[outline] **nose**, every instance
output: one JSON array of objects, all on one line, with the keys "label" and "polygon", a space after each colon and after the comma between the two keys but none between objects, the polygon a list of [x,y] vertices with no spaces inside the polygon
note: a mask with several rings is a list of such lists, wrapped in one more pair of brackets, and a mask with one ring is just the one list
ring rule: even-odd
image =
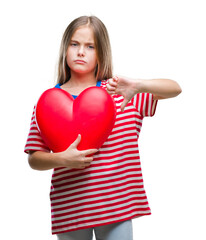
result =
[{"label": "nose", "polygon": [[84,46],[80,46],[78,50],[78,56],[84,56],[85,54],[84,50]]}]

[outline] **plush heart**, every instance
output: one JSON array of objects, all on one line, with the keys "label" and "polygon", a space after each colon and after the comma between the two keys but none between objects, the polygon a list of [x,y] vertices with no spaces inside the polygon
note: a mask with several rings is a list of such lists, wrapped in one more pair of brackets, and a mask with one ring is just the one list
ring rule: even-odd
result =
[{"label": "plush heart", "polygon": [[81,135],[81,141],[77,148],[80,150],[100,148],[108,137],[114,125],[116,114],[116,109],[115,104],[111,96],[103,89],[99,87],[90,87],[85,90],[74,100],[70,94],[62,89],[54,88],[46,90],[40,97],[37,103],[36,112],[36,120],[41,136],[49,148],[54,152],[60,152],[66,150],[75,140],[80,133]]}]

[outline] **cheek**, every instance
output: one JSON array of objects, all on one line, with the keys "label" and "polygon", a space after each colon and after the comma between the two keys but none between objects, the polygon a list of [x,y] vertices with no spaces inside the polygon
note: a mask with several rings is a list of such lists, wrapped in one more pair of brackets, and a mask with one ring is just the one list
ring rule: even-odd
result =
[{"label": "cheek", "polygon": [[72,60],[72,52],[71,51],[67,51],[66,60],[66,61],[68,65],[69,66]]},{"label": "cheek", "polygon": [[97,65],[97,58],[96,53],[92,53],[91,56],[91,62],[94,64],[92,65]]}]

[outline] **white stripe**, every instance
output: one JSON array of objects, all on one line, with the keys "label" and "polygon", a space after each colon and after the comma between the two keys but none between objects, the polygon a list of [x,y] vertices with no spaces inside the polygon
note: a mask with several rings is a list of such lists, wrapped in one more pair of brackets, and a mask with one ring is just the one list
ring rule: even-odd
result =
[{"label": "white stripe", "polygon": [[[32,118],[35,118],[36,113],[35,115],[35,109],[32,114]],[[34,122],[34,119],[33,120]]]},{"label": "white stripe", "polygon": [[[56,223],[52,225],[54,226],[58,226],[65,225],[70,223],[70,224],[74,222],[83,221],[84,220],[88,220],[88,217],[81,217],[83,218],[79,218],[78,221],[77,220],[77,219],[66,221],[60,223]],[[126,212],[129,210],[131,211],[137,208],[146,208],[149,206],[143,206],[145,207],[141,206],[140,207],[138,206],[139,207],[135,206],[130,206],[132,207],[128,207],[128,208],[123,210],[119,210],[118,213],[119,214]],[[108,217],[114,215],[113,211],[112,213],[109,213],[101,214],[101,218],[106,217]],[[98,217],[96,216],[91,216],[89,217],[90,221],[91,219],[95,219]],[[73,216],[77,216],[82,214],[80,213],[81,214],[71,215],[71,217]],[[89,215],[89,212],[88,213]]]},{"label": "white stripe", "polygon": [[30,130],[29,133],[30,134],[39,134],[39,131],[36,129],[32,129],[34,130]]},{"label": "white stripe", "polygon": [[[124,124],[128,122],[134,121],[137,122],[142,123],[142,120],[137,118],[133,116],[131,116],[131,117],[127,119],[119,120],[115,122],[115,126],[119,124],[125,123]],[[135,115],[137,115],[136,113]]]},{"label": "white stripe", "polygon": [[147,94],[145,92],[144,96],[143,105],[143,116],[145,116],[146,106],[146,100]]},{"label": "white stripe", "polygon": [[[114,206],[101,208],[102,209],[88,210],[84,211],[84,207],[87,208],[89,207],[85,206],[82,206],[82,207],[71,209],[69,210],[73,211],[82,209],[80,210],[83,210],[79,213],[70,214],[69,217],[80,216],[84,215],[89,214],[99,213],[111,210],[114,210]],[[128,209],[131,204],[138,203],[136,202],[138,201],[135,200],[128,202],[115,206],[117,208],[122,208],[128,206],[127,210]],[[138,202],[144,202],[147,204],[138,206],[138,208],[148,208],[148,205],[146,200],[142,200]],[[55,220],[63,220],[68,217],[67,214],[66,216],[56,217],[55,216]],[[60,211],[57,213],[56,211],[55,214],[67,213],[71,211]],[[100,204],[99,206],[101,206]],[[125,211],[124,209],[123,211]]]},{"label": "white stripe", "polygon": [[111,147],[109,147],[101,148],[101,152],[105,151],[109,151],[121,148],[124,148],[126,146],[130,146],[130,148],[137,150],[138,150],[137,144],[137,140],[136,142],[130,142],[122,143],[118,145]]},{"label": "white stripe", "polygon": [[151,116],[151,112],[152,102],[152,94],[149,94],[149,98],[148,107],[148,111],[147,115],[150,116]]},{"label": "white stripe", "polygon": [[[109,160],[111,164],[116,161],[118,160],[122,161],[121,160],[127,159],[125,158],[135,157],[136,159],[132,161],[136,161],[138,164],[140,161],[137,157],[140,155],[138,154],[126,154],[128,155],[118,156],[112,159],[108,160],[103,159],[103,160],[98,159],[99,155],[94,155],[94,159],[96,159],[96,161],[94,161],[91,163],[92,165],[99,164],[104,164],[106,161],[106,164]],[[71,168],[63,168],[61,169],[55,169],[54,174],[58,174],[63,172],[65,171],[69,171],[67,170]],[[90,169],[86,170],[87,169],[83,170],[78,170],[80,171],[76,170],[75,172],[72,172],[72,175],[79,174],[77,173],[82,173],[82,171],[90,171]],[[53,179],[55,179],[54,176]]]},{"label": "white stripe", "polygon": [[136,158],[132,161],[136,161],[138,163],[140,162],[139,155],[139,153],[131,153],[133,154],[128,154],[120,156],[118,156],[114,158],[107,160],[109,159],[102,159],[104,160],[98,159],[99,155],[95,156],[94,157],[96,161],[93,161],[92,164],[96,164],[101,163],[103,164],[108,162],[108,160],[111,164],[112,163],[115,161],[119,161],[129,158]]},{"label": "white stripe", "polygon": [[[132,105],[127,105],[127,107],[126,108],[130,110],[130,109],[134,109],[133,103]],[[115,106],[120,107],[122,103],[122,102],[120,102],[115,104],[117,105]],[[130,101],[127,103],[131,103],[131,99]],[[121,113],[121,110],[119,109],[116,110],[120,110]]]},{"label": "white stripe", "polygon": [[114,221],[118,221],[118,222],[122,219],[130,218],[131,217],[135,215],[142,215],[151,213],[151,211],[147,211],[149,210],[145,211],[133,211],[133,214],[128,214],[121,217],[117,216],[119,217],[112,217],[108,220],[109,219],[98,221],[100,220],[96,221],[93,220],[91,224],[91,222],[89,223],[78,224],[78,222],[77,220],[72,221],[75,222],[77,222],[75,225],[76,226],[65,227],[57,229],[59,230],[54,230],[53,233],[57,233],[64,230],[64,231],[68,230],[77,229],[75,228],[87,227],[85,226],[89,227],[95,225],[102,225],[107,224]]},{"label": "white stripe", "polygon": [[[42,142],[38,141],[29,141],[31,140],[27,141],[28,146],[31,144],[41,145],[45,146],[44,145]],[[32,145],[32,147],[33,147],[33,146]]]},{"label": "white stripe", "polygon": [[[126,112],[128,113],[124,112],[120,114],[117,114],[116,119],[117,122],[118,118],[129,117],[133,117],[133,115],[137,115],[141,117],[140,113],[136,111],[132,112]],[[141,122],[143,121],[141,119],[137,119]]]},{"label": "white stripe", "polygon": [[[59,187],[55,185],[55,188],[52,188],[51,191],[52,197],[55,195],[55,196],[59,196],[57,195],[61,193],[55,193],[55,192],[60,190],[67,189],[69,187],[78,186],[78,185],[82,186],[82,188],[84,188],[86,187],[81,185],[85,184],[81,182],[82,183],[79,183],[73,184],[71,183],[76,180],[83,180],[86,178],[84,177],[78,177],[71,180],[74,180],[71,182],[67,183],[67,186],[66,184],[63,186]],[[137,171],[133,171],[135,172],[126,173],[116,176],[110,177],[110,179],[116,181],[114,182],[119,184],[119,180],[117,183],[116,179],[121,178],[125,176],[128,176],[128,178],[126,181],[125,179],[122,181],[126,182],[129,179],[139,180],[143,180],[143,178],[141,177],[135,177],[131,178],[130,176],[134,174],[138,174]],[[88,181],[87,183],[95,183],[107,180],[109,179],[105,176],[104,178],[101,178],[93,180]],[[90,186],[90,188],[91,190],[93,186]],[[106,184],[103,186],[107,186]],[[95,184],[94,187],[95,188],[96,188]]]},{"label": "white stripe", "polygon": [[[60,205],[53,206],[52,208],[54,209],[61,208],[67,206],[71,206],[77,204],[83,203],[86,204],[85,200],[86,198],[82,200],[79,200],[79,198],[84,197],[93,196],[94,194],[93,192],[88,192],[90,193],[86,193],[77,195],[59,199],[55,200],[50,199],[52,203],[59,203]],[[96,201],[98,200],[107,201],[108,198],[118,197],[118,199],[121,199],[121,195],[126,194],[133,192],[134,192],[134,189],[124,190],[124,188],[123,187],[119,188],[121,187],[117,188],[116,187],[116,191],[118,189],[123,191],[123,190],[125,191],[120,194],[121,193],[108,194],[114,190],[109,191],[109,190],[95,192],[95,194],[99,194],[107,193],[108,195],[101,196],[97,197],[93,197],[87,200],[90,205],[89,201]],[[136,183],[133,184],[133,185],[136,191],[144,191],[144,188],[136,188]],[[62,201],[66,201],[68,200],[72,200],[72,202],[63,204],[61,204]],[[143,197],[146,195],[144,194],[140,194],[136,193],[136,196],[139,197]]]},{"label": "white stripe", "polygon": [[133,104],[136,109],[137,98],[137,95],[136,94],[133,98]]},{"label": "white stripe", "polygon": [[[104,158],[102,157],[110,157],[120,154],[127,153],[135,150],[133,149],[123,149],[110,153],[101,153],[97,156]],[[137,150],[138,150],[138,148],[134,149]]]},{"label": "white stripe", "polygon": [[26,151],[30,151],[32,148],[32,150],[36,150],[39,151],[37,150],[42,151],[49,152],[48,149],[40,146],[37,147],[33,146],[28,146],[27,148],[26,146],[24,150]]},{"label": "white stripe", "polygon": [[[70,177],[80,173],[85,174],[76,178],[72,178],[72,181],[76,180],[80,180],[86,178],[91,177],[91,173],[93,171],[98,170],[102,170],[102,172],[95,173],[93,172],[92,175],[94,177],[96,177],[105,176],[106,180],[107,178],[106,174],[116,173],[127,170],[132,170],[132,174],[139,174],[140,172],[141,171],[137,171],[138,165],[126,166],[128,167],[121,166],[125,164],[125,162],[120,163],[116,164],[112,164],[98,167],[95,167],[96,164],[99,164],[99,161],[95,162],[97,163],[92,162],[90,167],[89,168],[84,170],[66,173],[62,172],[61,175],[54,177],[51,179],[57,181],[55,180],[61,179],[65,177],[69,177],[69,180],[64,180],[62,180],[59,184],[61,184],[65,181],[67,182],[67,181],[71,182],[71,181]],[[120,166],[122,167],[115,170],[113,169],[108,172],[108,173],[104,171],[108,168],[109,169],[112,167],[118,167],[116,166]],[[138,162],[140,163],[139,159],[137,160],[131,160],[126,162],[129,163],[134,163],[134,162],[138,163]],[[54,183],[55,187],[58,185],[58,183]],[[123,176],[121,175],[117,175],[121,177]],[[103,164],[106,163],[104,160]],[[122,175],[125,176],[125,174]],[[115,175],[114,178],[116,178]],[[140,164],[139,167],[140,169]],[[103,179],[105,178],[100,178]],[[56,174],[56,171],[55,172]]]},{"label": "white stripe", "polygon": [[141,126],[136,123],[132,124],[126,124],[118,127],[114,127],[112,131],[113,132],[120,130],[125,130],[129,128],[134,128],[136,131],[136,128],[137,126],[141,128]]},{"label": "white stripe", "polygon": [[[107,175],[112,174],[110,173],[116,174],[123,171],[132,170],[132,173],[139,174],[141,173],[141,171],[137,171],[137,166],[129,166],[116,169],[109,170],[111,168],[109,164],[109,166],[104,166],[104,169],[103,166],[99,167],[91,167],[86,170],[73,172],[62,174],[52,178],[55,181],[64,177],[71,177],[74,175],[78,174],[78,172],[80,172],[84,175],[75,179],[76,180],[80,180],[86,178],[91,177],[91,172],[95,170],[105,170],[108,168],[108,171],[105,171],[96,173],[92,173],[92,176],[96,177],[105,176],[106,180],[107,179]],[[71,183],[71,179],[69,178],[70,179],[61,180],[61,181],[57,183],[57,182],[54,183],[55,187],[59,185],[57,184],[67,183],[67,182]],[[134,163],[134,159],[132,162]],[[140,164],[139,167],[140,169]],[[87,173],[88,171],[88,175]],[[73,181],[73,178],[72,179]]]},{"label": "white stripe", "polygon": [[106,143],[110,142],[111,137],[112,138],[121,137],[125,135],[126,134],[130,134],[131,133],[136,134],[138,133],[134,130],[136,129],[132,130],[125,131],[122,133],[123,132],[115,133],[111,133],[109,137],[108,136],[108,141],[104,142]]},{"label": "white stripe", "polygon": [[[116,182],[107,183],[103,183],[98,185],[89,186],[88,188],[88,184],[96,183],[98,182],[105,181],[105,179],[98,179],[98,181],[94,179],[86,182],[86,186],[84,182],[80,182],[73,184],[72,183],[66,186],[62,187],[59,188],[55,186],[55,191],[63,190],[65,188],[70,188],[77,187],[77,189],[73,190],[72,189],[72,193],[76,193],[80,192],[84,190],[94,190],[103,187],[107,187],[111,186],[115,187],[116,185],[123,184],[127,184],[127,187],[131,185],[126,183],[129,181],[131,181],[136,180],[134,181],[142,180],[142,177],[129,177],[125,180],[126,179],[115,181]],[[63,196],[67,194],[71,193],[71,190],[69,190],[62,193],[57,193],[52,194],[52,198],[60,196]],[[136,184],[138,185],[143,185],[143,182],[139,183]],[[108,180],[107,178],[106,180]],[[101,190],[100,192],[102,192]]]},{"label": "white stripe", "polygon": [[135,141],[137,142],[137,138],[136,134],[133,136],[119,138],[115,140],[111,140],[106,142],[105,143],[101,148],[101,150],[104,146],[108,146],[111,145],[115,143],[119,144],[123,144],[121,143],[127,140],[131,140],[132,142]]},{"label": "white stripe", "polygon": [[115,97],[116,102],[117,101],[120,101],[124,99],[124,97],[122,96],[118,96],[120,97]]},{"label": "white stripe", "polygon": [[[79,207],[72,207],[75,205],[71,203],[67,205],[69,206],[69,208],[65,210],[59,210],[58,212],[58,209],[52,208],[55,210],[55,214],[59,214],[68,212],[78,210],[85,208],[88,208],[88,206],[83,203],[86,203],[82,200],[81,199],[80,204],[82,203],[83,204]],[[120,199],[117,199],[109,201],[104,202],[104,204],[105,206],[110,204],[111,203],[115,203],[120,205],[119,202],[122,201],[126,201],[124,200],[130,201],[131,198],[136,198],[137,196],[137,194],[130,194],[130,196],[127,196]],[[102,205],[101,201],[100,203],[95,203],[89,206],[92,207],[102,206]],[[147,199],[143,199],[141,200],[136,200],[136,202],[147,202]],[[142,197],[146,197],[146,195],[145,194],[140,194],[145,196]],[[138,196],[139,198],[139,195]]]},{"label": "white stripe", "polygon": [[31,123],[30,128],[34,127],[32,128],[37,128],[37,125],[36,124],[32,124]]},{"label": "white stripe", "polygon": [[[115,190],[120,190],[124,191],[124,192],[121,193],[124,194],[125,192],[125,187],[126,186],[116,187],[115,188],[116,183],[113,187],[112,190],[110,189],[103,190],[99,191],[95,191],[95,192],[92,190],[96,190],[102,186],[104,186],[104,184],[102,184],[102,185],[94,187],[89,188],[87,187],[83,187],[79,189],[73,190],[72,193],[76,193],[74,197],[63,197],[65,196],[70,193],[71,193],[71,189],[70,191],[66,191],[63,193],[55,194],[51,196],[51,201],[55,203],[57,202],[61,202],[67,200],[71,200],[71,199],[75,200],[73,202],[74,205],[74,202],[76,199],[78,203],[80,197],[84,196],[89,196],[88,197],[91,195],[92,196],[98,194],[103,195],[101,194],[113,192]],[[144,184],[142,183],[130,183],[132,184],[127,184],[127,187],[133,187],[133,190],[129,190],[132,191],[137,190],[137,186],[140,186]],[[84,194],[80,194],[78,193],[85,190],[88,190],[87,192],[86,195]],[[53,200],[52,199],[56,197],[61,197],[61,199]],[[145,188],[141,187],[141,191],[144,191],[144,189]],[[89,200],[91,201],[92,199],[92,202],[94,198],[93,198]],[[112,185],[111,183],[108,187]],[[119,193],[120,194],[119,192],[117,195],[117,197]],[[100,197],[104,198],[103,196]],[[124,181],[121,182],[124,183]],[[79,185],[78,183],[77,187]],[[89,191],[91,191],[92,192],[88,192]],[[137,193],[136,195],[138,195]]]},{"label": "white stripe", "polygon": [[[137,196],[136,194],[132,194],[129,196],[127,196],[120,199],[116,199],[104,202],[105,207],[106,206],[112,204],[116,204],[120,206],[121,206],[123,205],[118,202],[123,201],[132,201],[129,199],[136,198]],[[55,210],[55,214],[70,213],[68,212],[79,210],[86,208],[88,208],[88,206],[84,204],[80,205],[82,206],[76,207],[72,207],[72,204],[69,209],[63,210],[59,210],[61,211]],[[95,203],[91,205],[92,209],[94,207],[101,207],[102,205],[102,204],[100,201],[99,203]],[[139,200],[134,200],[135,203],[140,203],[147,202],[147,201],[146,197],[145,199]]]},{"label": "white stripe", "polygon": [[38,140],[42,141],[42,137],[38,135],[29,135],[27,139],[29,140],[30,139],[38,139]]},{"label": "white stripe", "polygon": [[140,93],[139,96],[138,109],[139,112],[141,112],[141,107],[142,97],[142,93]]}]

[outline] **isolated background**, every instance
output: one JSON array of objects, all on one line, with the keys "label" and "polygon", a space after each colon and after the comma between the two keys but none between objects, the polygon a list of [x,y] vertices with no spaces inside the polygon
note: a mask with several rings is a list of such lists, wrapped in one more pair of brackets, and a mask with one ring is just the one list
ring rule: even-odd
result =
[{"label": "isolated background", "polygon": [[145,119],[140,138],[140,150],[145,186],[152,211],[152,215],[134,220],[134,240],[170,240],[195,239],[202,240],[206,239],[205,225],[206,211],[205,136],[206,132],[205,128],[206,118],[205,110],[206,52],[206,41],[205,28],[206,18],[204,0],[149,0],[105,1],[89,0],[70,1],[60,0],[56,1],[50,0],[23,1],[7,0],[0,3],[0,78],[1,84],[0,93],[0,110],[1,114],[0,123],[1,150],[0,175],[0,211],[1,227],[0,238],[5,240],[18,239],[40,240],[57,239],[51,233],[49,191],[52,171],[35,171],[30,168],[27,162],[27,156],[23,152],[29,128],[33,106],[42,92],[47,89],[54,86],[59,47],[62,35],[67,26],[73,19],[82,15],[97,15],[105,24],[109,33],[113,52],[114,74],[143,79],[158,78],[168,78],[176,80],[181,86],[184,91],[177,98],[159,101],[155,117]]}]

